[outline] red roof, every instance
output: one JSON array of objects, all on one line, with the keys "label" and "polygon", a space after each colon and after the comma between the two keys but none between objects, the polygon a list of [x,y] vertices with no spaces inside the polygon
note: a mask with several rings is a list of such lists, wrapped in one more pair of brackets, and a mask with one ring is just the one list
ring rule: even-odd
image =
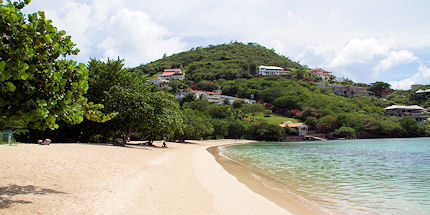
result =
[{"label": "red roof", "polygon": [[162,76],[171,76],[175,74],[177,72],[164,72],[163,71]]},{"label": "red roof", "polygon": [[168,76],[177,75],[181,75],[182,73],[181,69],[173,68],[175,69],[164,69],[164,73],[163,71],[162,76]]}]

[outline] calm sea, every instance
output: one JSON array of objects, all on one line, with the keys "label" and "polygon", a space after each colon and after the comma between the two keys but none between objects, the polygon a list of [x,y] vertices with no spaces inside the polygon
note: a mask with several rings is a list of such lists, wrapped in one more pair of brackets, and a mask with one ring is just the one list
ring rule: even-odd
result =
[{"label": "calm sea", "polygon": [[222,149],[222,153],[246,166],[258,169],[269,177],[281,183],[294,193],[307,199],[336,214],[411,214],[417,215],[430,214],[430,138],[409,138],[405,139],[379,139],[345,140],[318,142],[269,142],[255,143],[225,147]]}]

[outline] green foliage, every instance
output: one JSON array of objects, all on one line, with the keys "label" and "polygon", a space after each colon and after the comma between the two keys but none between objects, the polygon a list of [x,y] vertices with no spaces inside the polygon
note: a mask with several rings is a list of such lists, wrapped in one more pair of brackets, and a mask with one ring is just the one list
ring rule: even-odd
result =
[{"label": "green foliage", "polygon": [[257,66],[261,65],[286,66],[290,69],[306,69],[298,63],[294,62],[283,56],[278,55],[274,51],[254,43],[245,44],[234,42],[236,43],[224,44],[215,46],[211,45],[205,48],[197,47],[185,52],[166,57],[148,64],[133,68],[137,71],[142,71],[145,73],[154,74],[162,72],[165,68],[181,67],[187,73],[187,79],[195,81],[196,83],[205,80],[213,81],[222,79],[229,80],[240,78],[250,78],[256,74],[257,70]]},{"label": "green foliage", "polygon": [[285,117],[283,116],[272,114],[268,116],[270,117],[265,117],[263,113],[259,113],[255,115],[256,120],[263,122],[266,122],[273,125],[279,125],[285,122],[292,121],[290,122],[296,123],[298,122],[297,119]]},{"label": "green foliage", "polygon": [[[430,107],[430,97],[427,95],[423,93],[424,94],[418,94],[414,93],[419,89],[411,89],[409,90],[398,90],[394,91],[391,95],[386,97],[386,100],[394,104],[413,105],[418,105],[426,107]],[[426,85],[418,88],[422,90],[430,89],[430,85]]]},{"label": "green foliage", "polygon": [[212,134],[213,137],[217,139],[221,139],[228,136],[229,132],[228,130],[229,126],[229,122],[228,119],[213,119],[215,118],[211,119],[211,123],[212,123],[214,130]]},{"label": "green foliage", "polygon": [[267,123],[258,123],[260,124],[255,124],[251,126],[250,130],[250,134],[249,134],[252,139],[261,140],[274,141],[278,141],[282,140],[285,136],[285,133],[283,128],[278,125],[275,125]]},{"label": "green foliage", "polygon": [[229,128],[228,126],[229,136],[231,138],[238,139],[244,137],[247,131],[247,126],[245,122],[235,119],[237,120],[234,120],[230,121]]},{"label": "green foliage", "polygon": [[285,95],[287,96],[282,96],[275,99],[273,103],[276,106],[281,108],[292,109],[301,109],[299,102],[300,102],[298,97],[293,95]]},{"label": "green foliage", "polygon": [[412,118],[408,117],[404,117],[400,119],[400,124],[403,129],[404,129],[405,135],[410,136],[412,136],[421,135],[425,133],[425,130],[423,126],[419,125],[417,121]]},{"label": "green foliage", "polygon": [[335,131],[336,136],[344,138],[351,138],[356,137],[356,133],[355,129],[354,129],[350,127],[343,126],[338,129],[336,129],[336,133]]},{"label": "green foliage", "polygon": [[182,112],[184,117],[184,121],[182,131],[183,129],[183,133],[182,135],[178,135],[180,139],[184,140],[187,139],[198,139],[205,138],[210,135],[214,132],[214,128],[211,123],[209,118],[199,111],[197,110],[188,109],[184,109]]},{"label": "green foliage", "polygon": [[316,117],[312,116],[308,116],[305,121],[304,123],[310,127],[310,129],[315,129],[317,124],[318,124],[318,119]]},{"label": "green foliage", "polygon": [[246,114],[254,114],[265,111],[265,109],[263,105],[258,103],[252,104],[250,104],[246,103],[242,105],[241,110]]},{"label": "green foliage", "polygon": [[369,91],[373,91],[377,97],[381,97],[383,91],[389,89],[390,89],[391,85],[387,83],[383,82],[374,82],[373,84],[372,82],[368,88]]},{"label": "green foliage", "polygon": [[243,106],[245,103],[246,102],[242,99],[236,99],[233,103],[233,107],[235,108],[239,108],[243,107]]},{"label": "green foliage", "polygon": [[338,128],[340,123],[339,122],[336,116],[331,115],[327,115],[319,119],[319,124],[317,125],[318,129],[322,132],[331,132]]},{"label": "green foliage", "polygon": [[92,120],[103,121],[110,119],[112,115],[102,115],[98,110],[104,106],[89,102],[84,95],[88,89],[88,73],[84,64],[79,64],[71,60],[57,60],[61,56],[76,55],[79,51],[71,40],[71,36],[65,36],[65,31],[60,31],[52,25],[52,21],[45,18],[44,12],[39,12],[25,16],[20,10],[31,1],[27,0],[13,3],[0,1],[0,87],[0,113],[3,120],[23,122],[28,127],[36,129],[55,129],[59,127],[58,121],[63,121],[74,124],[79,123],[86,117]]}]

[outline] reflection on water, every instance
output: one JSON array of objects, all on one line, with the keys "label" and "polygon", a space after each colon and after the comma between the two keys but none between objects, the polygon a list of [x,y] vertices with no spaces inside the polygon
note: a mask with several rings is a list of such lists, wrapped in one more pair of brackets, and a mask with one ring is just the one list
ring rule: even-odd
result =
[{"label": "reflection on water", "polygon": [[277,143],[254,143],[227,147],[223,150],[226,155],[246,165],[251,165],[262,170],[270,176],[275,178],[297,194],[306,198],[338,214],[430,214],[430,138],[406,138],[404,139],[377,139],[290,143],[285,142]]}]

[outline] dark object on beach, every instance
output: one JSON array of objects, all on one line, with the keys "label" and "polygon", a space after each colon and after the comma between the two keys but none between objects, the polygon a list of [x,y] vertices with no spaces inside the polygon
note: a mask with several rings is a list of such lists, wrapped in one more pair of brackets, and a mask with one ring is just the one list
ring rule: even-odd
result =
[{"label": "dark object on beach", "polygon": [[163,148],[167,148],[166,142],[163,142],[162,147]]},{"label": "dark object on beach", "polygon": [[38,144],[43,145],[50,145],[51,141],[50,139],[45,139],[44,141],[40,140],[38,140]]}]

